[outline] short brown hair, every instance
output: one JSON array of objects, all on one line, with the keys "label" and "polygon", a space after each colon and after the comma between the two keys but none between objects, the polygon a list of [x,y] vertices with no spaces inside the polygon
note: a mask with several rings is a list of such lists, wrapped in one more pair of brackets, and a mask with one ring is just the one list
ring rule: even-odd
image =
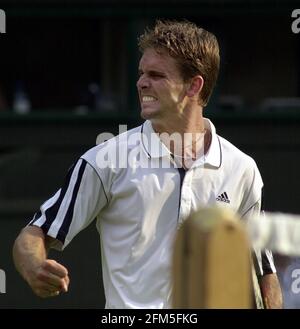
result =
[{"label": "short brown hair", "polygon": [[200,95],[202,106],[206,106],[216,83],[219,70],[220,60],[218,43],[216,37],[211,33],[188,21],[163,21],[157,20],[155,27],[151,30],[147,29],[144,34],[139,37],[139,49],[143,52],[148,48],[152,48],[156,50],[165,50],[171,57],[175,58],[184,81],[187,81],[196,75],[201,75],[204,80],[204,85]]}]

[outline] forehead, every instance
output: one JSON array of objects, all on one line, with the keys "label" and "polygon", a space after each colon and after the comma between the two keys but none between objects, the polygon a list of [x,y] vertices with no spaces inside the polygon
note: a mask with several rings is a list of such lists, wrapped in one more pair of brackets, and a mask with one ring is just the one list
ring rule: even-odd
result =
[{"label": "forehead", "polygon": [[159,51],[159,52],[154,49],[150,48],[149,48],[144,51],[144,52],[140,60],[139,67],[140,69],[145,70],[155,70],[153,69],[162,70],[168,72],[175,72],[179,73],[178,66],[177,68],[176,60],[163,51]]}]

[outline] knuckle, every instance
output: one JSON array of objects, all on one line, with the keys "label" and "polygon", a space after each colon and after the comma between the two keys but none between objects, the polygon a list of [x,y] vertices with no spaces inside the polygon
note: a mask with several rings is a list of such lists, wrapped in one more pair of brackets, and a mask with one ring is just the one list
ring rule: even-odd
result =
[{"label": "knuckle", "polygon": [[39,271],[37,274],[37,279],[42,281],[46,281],[48,278],[48,277],[47,273],[43,271]]},{"label": "knuckle", "polygon": [[48,260],[48,259],[44,261],[41,267],[46,270],[47,270],[53,267],[53,262],[52,260]]}]

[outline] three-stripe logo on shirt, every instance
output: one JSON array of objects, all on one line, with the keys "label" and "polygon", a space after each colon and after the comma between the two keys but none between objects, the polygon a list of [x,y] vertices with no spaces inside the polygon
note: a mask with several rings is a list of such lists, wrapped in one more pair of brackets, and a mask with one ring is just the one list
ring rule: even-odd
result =
[{"label": "three-stripe logo on shirt", "polygon": [[223,193],[219,195],[216,199],[218,201],[224,202],[226,203],[230,203],[230,201],[226,192],[223,192]]}]

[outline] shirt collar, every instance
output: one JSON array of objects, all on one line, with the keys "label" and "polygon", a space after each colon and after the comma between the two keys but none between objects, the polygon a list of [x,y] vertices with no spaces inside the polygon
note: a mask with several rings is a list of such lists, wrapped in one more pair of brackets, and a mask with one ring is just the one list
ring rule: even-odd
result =
[{"label": "shirt collar", "polygon": [[[171,153],[165,145],[161,141],[158,135],[154,130],[150,121],[146,120],[141,127],[141,134],[142,144],[145,151],[150,158],[157,158],[166,156],[170,157]],[[211,143],[209,148],[207,152],[204,157],[204,163],[218,168],[221,166],[222,160],[222,153],[221,146],[218,135],[216,134],[216,130],[212,122],[208,119],[204,118],[204,124],[206,129],[210,131],[211,135]],[[199,161],[203,163],[203,157],[195,161],[195,165]]]},{"label": "shirt collar", "polygon": [[220,167],[222,163],[222,153],[221,144],[219,138],[219,137],[216,132],[215,126],[213,124],[209,119],[205,118],[204,119],[204,124],[206,129],[210,131],[211,135],[211,143],[209,148],[207,152],[204,157],[205,159],[205,164],[208,164],[214,167],[220,168]]}]

